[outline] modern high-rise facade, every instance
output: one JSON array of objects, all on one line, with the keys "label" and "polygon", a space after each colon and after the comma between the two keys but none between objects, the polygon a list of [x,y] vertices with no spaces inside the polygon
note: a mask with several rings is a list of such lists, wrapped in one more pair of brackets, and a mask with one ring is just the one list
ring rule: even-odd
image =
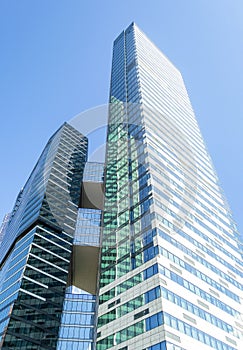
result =
[{"label": "modern high-rise facade", "polygon": [[72,261],[69,286],[66,291],[59,334],[57,350],[67,350],[71,349],[78,350],[95,350],[98,296],[97,290],[98,268],[99,264],[98,261],[99,255],[102,207],[103,191],[103,182],[104,164],[100,163],[88,162],[85,164],[81,189],[81,197],[74,236]]},{"label": "modern high-rise facade", "polygon": [[110,95],[110,107],[107,142],[103,228],[100,281],[97,349],[128,349],[154,350],[161,349],[191,350],[196,349],[240,349],[242,328],[242,288],[241,281],[242,273],[239,237],[199,129],[180,73],[152,42],[140,30],[136,25],[132,24],[114,41]]},{"label": "modern high-rise facade", "polygon": [[8,223],[10,218],[10,214],[8,213],[7,215],[6,213],[3,219],[2,223],[0,227],[0,246],[3,239],[4,239],[4,235],[6,231]]},{"label": "modern high-rise facade", "polygon": [[88,138],[66,122],[49,141],[25,186],[21,191],[11,214],[1,247],[0,298],[0,349],[117,350],[239,350],[243,348],[242,281],[242,269],[241,241],[199,129],[180,73],[173,65],[133,22],[114,42],[109,105],[105,164],[87,162]]},{"label": "modern high-rise facade", "polygon": [[51,137],[40,157],[26,184],[18,196],[13,210],[0,249],[1,266],[0,283],[0,349],[55,349],[57,341],[66,289],[68,282],[68,272],[72,255],[72,246],[76,223],[84,166],[87,156],[87,138],[66,123]]}]

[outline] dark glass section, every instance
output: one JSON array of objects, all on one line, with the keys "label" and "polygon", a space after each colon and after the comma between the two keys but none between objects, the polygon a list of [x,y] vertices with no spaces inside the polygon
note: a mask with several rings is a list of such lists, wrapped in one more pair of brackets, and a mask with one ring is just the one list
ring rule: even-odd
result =
[{"label": "dark glass section", "polygon": [[1,349],[56,349],[59,328],[61,320],[62,310],[72,251],[73,238],[74,234],[84,166],[87,158],[87,139],[72,127],[65,123],[54,135],[49,141],[25,186],[18,197],[8,225],[8,241],[5,241],[2,268],[0,274],[2,285],[0,291],[1,308],[0,313],[0,339]]}]

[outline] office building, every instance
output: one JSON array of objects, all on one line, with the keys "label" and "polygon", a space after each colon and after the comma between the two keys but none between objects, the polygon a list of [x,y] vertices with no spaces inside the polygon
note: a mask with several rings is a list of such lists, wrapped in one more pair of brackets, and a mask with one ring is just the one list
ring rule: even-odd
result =
[{"label": "office building", "polygon": [[201,134],[180,72],[133,22],[114,42],[113,51],[105,164],[88,162],[88,137],[69,123],[65,123],[50,139],[26,184],[19,194],[9,220],[0,253],[1,262],[0,285],[0,349],[117,350],[242,350],[243,317],[242,312],[242,264],[240,248],[240,238]]},{"label": "office building", "polygon": [[114,42],[110,94],[109,128],[107,138],[104,211],[99,300],[97,350],[116,349],[125,350],[138,349],[151,350],[240,349],[242,345],[242,267],[238,234],[209,155],[203,140],[180,73],[175,67],[135,24],[131,24]]},{"label": "office building", "polygon": [[87,156],[87,138],[66,123],[50,138],[26,184],[18,196],[0,249],[1,266],[0,281],[0,349],[52,349],[56,348],[63,304],[68,283],[68,273],[72,252],[72,246],[76,223],[84,167]]}]

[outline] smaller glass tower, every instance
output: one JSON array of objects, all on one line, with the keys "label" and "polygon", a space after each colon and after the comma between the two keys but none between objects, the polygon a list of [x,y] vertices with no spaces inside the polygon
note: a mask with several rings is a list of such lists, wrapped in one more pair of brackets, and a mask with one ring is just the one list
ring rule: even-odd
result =
[{"label": "smaller glass tower", "polygon": [[49,140],[26,184],[18,196],[8,224],[4,240],[1,245],[0,250],[0,350],[14,349],[25,350],[56,349],[65,291],[68,281],[68,272],[72,255],[72,246],[78,209],[84,167],[87,157],[87,138],[65,122]]}]

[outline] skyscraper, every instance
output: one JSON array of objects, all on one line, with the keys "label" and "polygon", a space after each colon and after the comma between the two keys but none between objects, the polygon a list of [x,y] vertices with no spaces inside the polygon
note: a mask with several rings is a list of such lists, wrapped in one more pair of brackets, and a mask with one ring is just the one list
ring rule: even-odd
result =
[{"label": "skyscraper", "polygon": [[68,273],[72,252],[72,246],[75,229],[84,166],[87,158],[87,138],[69,125],[65,123],[50,139],[23,189],[18,196],[14,208],[10,217],[3,241],[0,248],[1,267],[0,280],[0,349],[55,349],[57,341],[65,292],[68,282]]},{"label": "skyscraper", "polygon": [[97,350],[114,349],[178,350],[207,349],[240,349],[242,345],[242,287],[241,283],[242,273],[239,237],[197,123],[180,73],[162,53],[135,24],[131,24],[114,42],[110,94],[110,108],[107,141],[105,188],[99,300],[98,337]]},{"label": "skyscraper", "polygon": [[10,217],[1,248],[0,297],[0,349],[119,350],[240,350],[242,346],[243,318],[242,313],[242,265],[239,236],[199,129],[180,73],[173,65],[133,22],[114,42],[111,79],[105,167],[100,163],[87,163],[88,138],[66,122],[50,139],[25,186],[20,192]]}]

